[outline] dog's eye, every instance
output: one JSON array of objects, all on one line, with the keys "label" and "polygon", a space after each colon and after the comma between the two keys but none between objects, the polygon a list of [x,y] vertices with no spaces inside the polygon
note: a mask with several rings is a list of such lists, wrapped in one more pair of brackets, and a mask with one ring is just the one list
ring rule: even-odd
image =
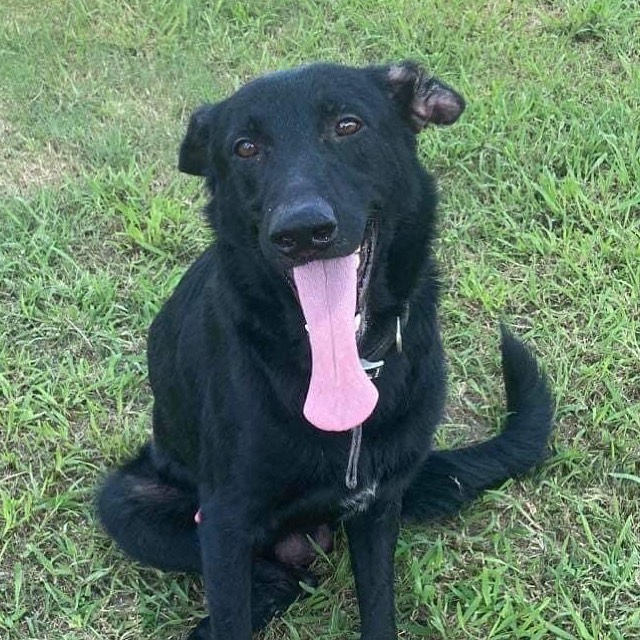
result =
[{"label": "dog's eye", "polygon": [[257,144],[246,138],[242,138],[235,143],[234,148],[234,153],[238,156],[242,158],[249,158],[254,156],[259,153],[259,149]]},{"label": "dog's eye", "polygon": [[362,121],[352,116],[348,116],[340,119],[336,122],[335,129],[336,134],[341,137],[348,136],[352,135],[356,133],[361,129],[363,125]]}]

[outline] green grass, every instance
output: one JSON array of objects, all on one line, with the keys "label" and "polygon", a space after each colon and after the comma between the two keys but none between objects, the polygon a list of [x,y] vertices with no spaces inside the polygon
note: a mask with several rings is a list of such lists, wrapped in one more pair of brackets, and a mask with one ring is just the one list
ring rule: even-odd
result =
[{"label": "green grass", "polygon": [[[0,8],[0,485],[0,636],[10,639],[178,638],[203,612],[201,585],[188,576],[166,575],[127,562],[96,526],[91,505],[93,487],[108,466],[120,460],[148,435],[150,400],[144,354],[147,326],[186,268],[210,238],[198,214],[203,201],[200,184],[175,171],[177,149],[187,113],[203,99],[218,99],[257,73],[321,58],[359,64],[415,57],[466,94],[470,107],[456,127],[425,133],[420,146],[424,161],[439,177],[443,195],[440,255],[446,287],[441,317],[451,368],[450,410],[439,440],[443,447],[482,437],[495,427],[503,405],[498,366],[497,321],[502,317],[533,344],[549,372],[558,402],[555,454],[540,472],[491,492],[457,518],[404,531],[397,553],[397,607],[401,638],[630,640],[640,637],[640,180],[640,10],[632,0],[523,0],[427,2],[420,0],[264,0],[248,3],[212,0],[51,1],[5,0]],[[357,638],[357,615],[345,546],[319,565],[322,586],[268,629],[265,638]]]}]

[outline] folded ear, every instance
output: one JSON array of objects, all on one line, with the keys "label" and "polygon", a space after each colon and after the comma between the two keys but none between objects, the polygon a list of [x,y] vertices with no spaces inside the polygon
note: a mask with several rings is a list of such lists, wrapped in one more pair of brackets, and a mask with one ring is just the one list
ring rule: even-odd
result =
[{"label": "folded ear", "polygon": [[419,132],[430,123],[437,125],[449,125],[455,122],[464,110],[465,104],[463,97],[450,87],[436,78],[430,76],[415,62],[407,61],[388,68],[387,79],[391,86],[394,98],[399,104],[405,115],[412,125],[415,131]]},{"label": "folded ear", "polygon": [[211,137],[211,132],[214,118],[215,106],[211,104],[204,104],[197,108],[191,116],[186,134],[179,151],[178,169],[185,173],[198,176],[206,176],[209,165],[209,148]]}]

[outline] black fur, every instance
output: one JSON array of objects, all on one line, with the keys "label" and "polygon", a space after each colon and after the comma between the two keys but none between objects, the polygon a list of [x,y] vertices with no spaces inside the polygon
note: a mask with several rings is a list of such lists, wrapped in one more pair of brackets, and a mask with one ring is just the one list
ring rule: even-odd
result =
[{"label": "black fur", "polygon": [[[331,65],[315,65],[261,77],[218,105],[205,105],[195,112],[180,151],[179,169],[205,178],[212,197],[205,211],[218,239],[189,270],[152,325],[149,338],[149,373],[154,395],[153,439],[137,457],[108,477],[98,495],[99,516],[108,532],[132,558],[163,569],[202,572],[211,614],[192,634],[193,638],[244,640],[300,594],[299,580],[311,581],[307,555],[294,553],[321,524],[344,521],[356,580],[363,639],[388,640],[396,637],[393,597],[393,556],[400,519],[419,521],[456,511],[483,490],[526,471],[544,459],[552,422],[552,400],[544,380],[527,349],[503,329],[502,356],[509,415],[504,431],[488,442],[453,451],[431,451],[433,434],[442,416],[445,396],[445,370],[436,312],[438,287],[432,253],[436,202],[434,181],[419,165],[414,134],[428,124],[451,124],[465,108],[462,97],[411,62],[395,66],[358,69]],[[303,316],[288,276],[292,267],[312,259],[346,256],[355,250],[372,224],[378,241],[368,294],[369,325],[359,349],[363,356],[374,351],[408,304],[410,311],[403,333],[403,353],[390,349],[376,384],[381,398],[374,413],[364,424],[358,487],[351,492],[344,484],[351,434],[321,432],[303,419],[302,408],[310,373],[310,354]],[[298,223],[303,215],[312,220],[321,206],[337,223],[337,236],[321,246],[287,246],[274,240],[274,220]],[[338,133],[346,116],[362,126],[347,137]],[[374,497],[364,501],[362,489],[370,489]],[[327,550],[326,534],[315,538]],[[199,508],[202,520],[197,526],[193,519]]]}]

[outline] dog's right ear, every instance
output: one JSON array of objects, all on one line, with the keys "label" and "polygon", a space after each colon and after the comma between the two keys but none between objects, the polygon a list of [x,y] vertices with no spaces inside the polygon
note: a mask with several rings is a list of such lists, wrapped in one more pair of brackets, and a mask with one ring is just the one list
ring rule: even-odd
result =
[{"label": "dog's right ear", "polygon": [[191,116],[186,134],[179,151],[178,170],[191,175],[202,176],[208,175],[208,169],[210,164],[209,149],[211,138],[211,133],[215,110],[215,105],[209,104],[203,104],[195,110]]}]

